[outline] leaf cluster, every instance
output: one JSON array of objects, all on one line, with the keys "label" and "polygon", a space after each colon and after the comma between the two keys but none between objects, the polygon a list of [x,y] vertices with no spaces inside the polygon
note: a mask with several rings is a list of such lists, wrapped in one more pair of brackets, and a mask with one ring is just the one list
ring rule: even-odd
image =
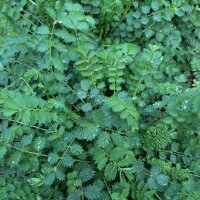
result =
[{"label": "leaf cluster", "polygon": [[39,0],[5,0],[0,3],[0,165],[0,199],[11,200],[19,199],[38,200],[126,200],[130,199],[143,200],[200,200],[200,138],[200,42],[200,14],[199,1],[175,0],[142,0],[53,0],[49,1]]}]

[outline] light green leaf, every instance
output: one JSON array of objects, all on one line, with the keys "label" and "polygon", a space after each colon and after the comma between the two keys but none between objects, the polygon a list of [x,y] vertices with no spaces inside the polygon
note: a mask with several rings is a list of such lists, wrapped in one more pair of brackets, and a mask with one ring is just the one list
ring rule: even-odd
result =
[{"label": "light green leaf", "polygon": [[52,164],[55,164],[59,159],[59,158],[58,154],[54,153],[49,153],[48,156],[48,162]]},{"label": "light green leaf", "polygon": [[179,77],[179,82],[182,82],[183,83],[187,81],[187,79],[182,73]]},{"label": "light green leaf", "polygon": [[0,160],[4,157],[7,151],[7,147],[6,146],[2,146],[1,144],[0,149]]},{"label": "light green leaf", "polygon": [[45,143],[45,138],[37,137],[39,138],[36,138],[35,142],[34,140],[34,148],[39,151],[44,147]]},{"label": "light green leaf", "polygon": [[13,131],[12,133],[11,129],[4,129],[6,130],[2,131],[2,135],[3,141],[5,141],[7,143],[11,142],[14,138]]},{"label": "light green leaf", "polygon": [[9,117],[15,114],[18,110],[11,108],[4,108],[3,111],[3,113],[5,117]]},{"label": "light green leaf", "polygon": [[88,23],[92,26],[95,26],[95,22],[94,18],[90,16],[86,16],[85,18]]},{"label": "light green leaf", "polygon": [[33,136],[34,135],[30,134],[25,136],[21,139],[20,143],[24,146],[29,145],[31,143]]},{"label": "light green leaf", "polygon": [[44,181],[43,181],[45,185],[49,186],[52,185],[55,179],[55,174],[53,173],[49,173],[44,179]]},{"label": "light green leaf", "polygon": [[114,165],[115,164],[111,162],[106,166],[104,174],[106,178],[106,179],[110,180],[114,180],[116,178],[117,172],[117,167],[118,166]]},{"label": "light green leaf", "polygon": [[157,183],[162,186],[166,186],[168,183],[169,178],[166,176],[162,174],[161,174],[157,176],[156,177]]},{"label": "light green leaf", "polygon": [[126,150],[122,147],[116,147],[110,151],[110,155],[113,160],[117,160],[121,158],[126,154]]},{"label": "light green leaf", "polygon": [[57,29],[54,34],[58,37],[62,39],[67,43],[75,42],[76,40],[75,36],[74,35],[69,33],[67,30],[61,29]]},{"label": "light green leaf", "polygon": [[41,35],[45,34],[43,35],[48,34],[49,34],[49,30],[48,26],[41,26],[37,28],[37,34],[43,34]]},{"label": "light green leaf", "polygon": [[12,153],[9,158],[8,160],[8,164],[10,167],[14,167],[18,165],[18,164],[21,159],[22,153],[18,151],[17,151],[13,153]]},{"label": "light green leaf", "polygon": [[25,123],[29,123],[31,119],[31,113],[29,109],[28,109],[23,112],[22,113],[22,121]]},{"label": "light green leaf", "polygon": [[158,10],[160,6],[158,2],[159,1],[153,1],[151,4],[151,8],[155,11],[157,11]]},{"label": "light green leaf", "polygon": [[64,181],[65,179],[65,172],[64,174],[63,170],[59,169],[57,169],[55,173],[56,174],[56,178],[61,181]]}]

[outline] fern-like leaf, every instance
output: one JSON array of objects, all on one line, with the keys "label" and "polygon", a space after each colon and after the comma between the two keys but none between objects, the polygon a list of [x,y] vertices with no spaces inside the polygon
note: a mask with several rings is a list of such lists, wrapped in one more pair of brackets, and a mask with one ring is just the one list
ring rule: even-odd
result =
[{"label": "fern-like leaf", "polygon": [[170,144],[175,137],[176,133],[173,129],[170,129],[167,125],[163,124],[158,124],[158,125],[150,127],[145,134],[142,141],[145,149],[148,150],[154,150],[163,149],[169,144]]}]

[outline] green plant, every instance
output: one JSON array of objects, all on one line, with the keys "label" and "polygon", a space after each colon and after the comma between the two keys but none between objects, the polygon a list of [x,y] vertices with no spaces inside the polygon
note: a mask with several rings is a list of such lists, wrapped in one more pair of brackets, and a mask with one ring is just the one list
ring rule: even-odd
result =
[{"label": "green plant", "polygon": [[52,199],[81,200],[120,200],[187,199],[196,200],[200,198],[199,136],[200,130],[200,96],[199,87],[200,75],[199,54],[200,46],[199,1],[174,0],[170,1],[166,0],[141,1],[137,0],[54,0],[50,1],[38,0],[3,0],[0,6],[0,143],[0,199],[9,199],[48,200]]}]

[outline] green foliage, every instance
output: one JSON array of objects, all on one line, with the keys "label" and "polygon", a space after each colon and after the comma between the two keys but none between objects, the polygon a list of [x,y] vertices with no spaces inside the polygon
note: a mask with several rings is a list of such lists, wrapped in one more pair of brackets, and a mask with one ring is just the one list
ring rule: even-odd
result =
[{"label": "green foliage", "polygon": [[120,113],[120,118],[126,120],[128,125],[130,126],[133,131],[138,128],[138,113],[135,107],[132,102],[127,99],[126,100],[123,96],[121,97],[122,96],[115,97],[117,96],[113,96],[111,97],[104,102],[115,112]]},{"label": "green foliage", "polygon": [[200,200],[200,194],[200,142],[199,138],[200,132],[200,69],[199,44],[200,34],[199,1],[174,0],[170,1],[164,0],[141,1],[137,0],[64,0],[53,0],[49,1],[39,0],[3,0],[0,7],[0,148],[0,199],[57,200],[80,200],[84,199],[93,200],[126,200],[130,199],[143,200],[165,199],[172,200]]},{"label": "green foliage", "polygon": [[166,125],[162,124],[157,124],[156,126],[152,127],[149,128],[143,138],[144,149],[145,148],[147,150],[154,150],[165,149],[167,145],[171,143],[172,141],[173,138],[174,140],[175,133],[174,131],[169,129]]}]

